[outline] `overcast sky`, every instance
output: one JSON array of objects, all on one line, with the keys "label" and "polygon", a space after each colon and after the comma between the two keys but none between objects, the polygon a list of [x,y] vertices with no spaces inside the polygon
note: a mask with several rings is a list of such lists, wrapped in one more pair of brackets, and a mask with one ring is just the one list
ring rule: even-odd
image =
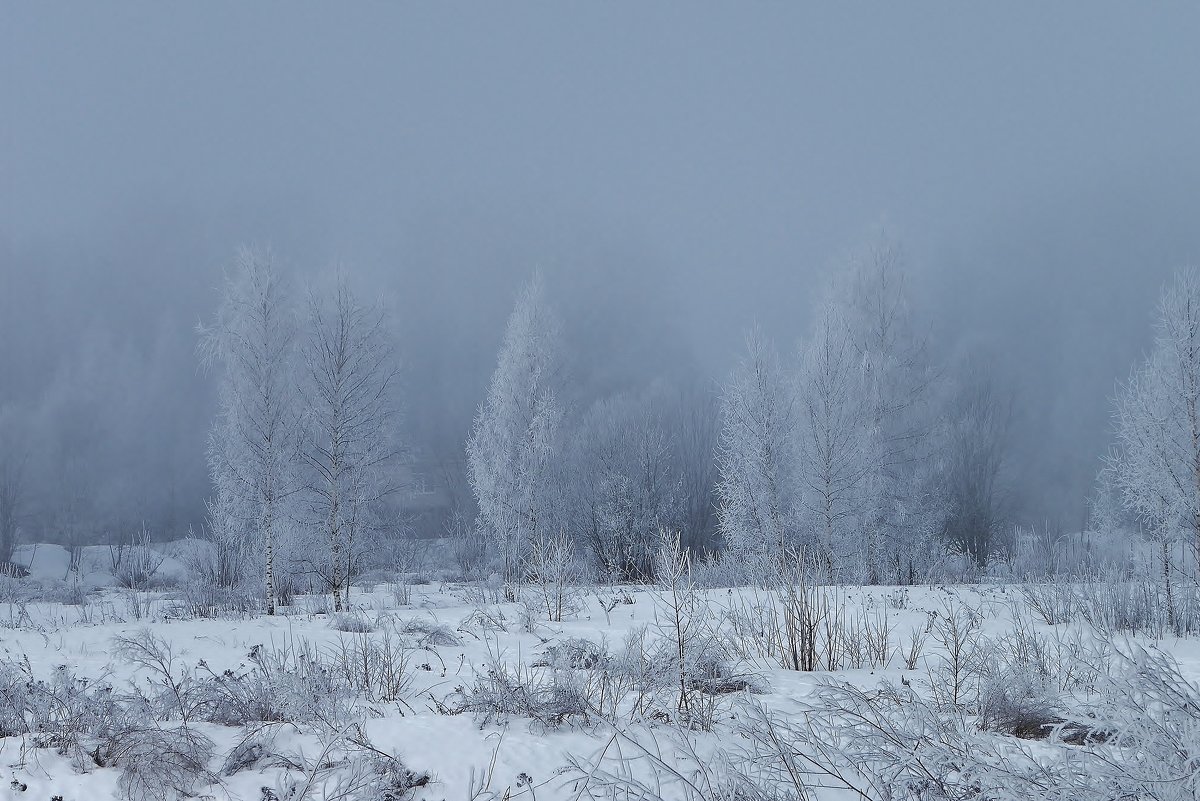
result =
[{"label": "overcast sky", "polygon": [[[242,241],[270,242],[289,259],[309,267],[338,259],[383,277],[438,345],[486,355],[457,357],[486,369],[516,288],[537,265],[569,296],[600,291],[614,308],[632,306],[644,332],[671,330],[691,356],[721,375],[754,320],[788,343],[803,333],[822,272],[882,222],[904,243],[941,338],[985,343],[1025,397],[1022,448],[1038,460],[1048,492],[1078,496],[1106,442],[1111,390],[1148,341],[1154,297],[1172,267],[1200,262],[1200,5],[1180,3],[590,3],[6,3],[0,5],[0,310],[10,364],[26,349],[52,359],[55,347],[30,345],[38,319],[51,330],[39,336],[66,349],[92,323],[120,329],[168,309],[185,332],[211,307],[220,266]],[[481,388],[487,372],[461,379]],[[630,337],[613,348],[641,347]]]}]

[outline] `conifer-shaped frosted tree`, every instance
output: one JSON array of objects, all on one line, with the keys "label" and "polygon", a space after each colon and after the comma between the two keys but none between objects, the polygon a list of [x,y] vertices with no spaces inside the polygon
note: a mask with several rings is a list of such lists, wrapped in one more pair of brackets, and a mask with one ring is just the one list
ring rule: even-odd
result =
[{"label": "conifer-shaped frosted tree", "polygon": [[233,270],[226,274],[220,305],[211,324],[200,326],[200,354],[204,366],[220,368],[219,413],[210,436],[208,455],[210,470],[221,505],[240,510],[245,517],[247,533],[260,541],[265,561],[264,574],[266,613],[275,614],[277,585],[275,557],[287,502],[299,488],[297,465],[300,456],[301,432],[295,392],[297,328],[289,285],[276,266],[270,250],[240,249]]},{"label": "conifer-shaped frosted tree", "polygon": [[480,524],[500,552],[506,581],[519,578],[523,559],[531,544],[560,533],[563,511],[560,499],[562,395],[561,391],[560,324],[547,299],[542,277],[537,274],[520,295],[508,321],[496,367],[485,398],[477,414],[467,445],[469,480],[479,507]]}]

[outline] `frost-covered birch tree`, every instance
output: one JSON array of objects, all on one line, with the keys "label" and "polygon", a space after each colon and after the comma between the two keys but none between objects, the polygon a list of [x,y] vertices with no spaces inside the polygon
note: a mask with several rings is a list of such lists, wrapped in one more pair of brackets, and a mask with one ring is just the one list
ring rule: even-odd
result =
[{"label": "frost-covered birch tree", "polygon": [[827,569],[846,562],[848,557],[857,557],[865,525],[871,523],[870,479],[877,468],[871,417],[873,410],[868,389],[868,374],[854,344],[850,330],[839,308],[828,303],[820,314],[812,337],[804,344],[798,392],[799,404],[798,442],[800,495],[806,532],[805,544]]},{"label": "frost-covered birch tree", "polygon": [[562,507],[559,503],[562,405],[559,320],[547,301],[544,283],[537,274],[520,295],[507,324],[496,367],[485,398],[477,414],[467,445],[468,476],[479,508],[480,523],[501,553],[506,581],[518,578],[528,545],[559,533]]},{"label": "frost-covered birch tree", "polygon": [[904,255],[900,245],[881,233],[850,257],[834,285],[830,301],[839,308],[863,373],[863,396],[869,406],[864,425],[870,440],[872,470],[867,474],[864,500],[870,505],[863,530],[865,580],[876,584],[889,572],[899,581],[902,564],[914,548],[923,547],[923,534],[935,525],[921,513],[937,506],[922,494],[927,491],[934,415],[928,400],[935,373],[929,364],[924,339],[918,335],[910,301]]},{"label": "frost-covered birch tree", "polygon": [[794,383],[785,370],[777,352],[757,328],[747,336],[747,351],[724,388],[720,405],[721,427],[718,450],[719,480],[717,484],[719,527],[728,548],[741,552],[776,555],[797,544],[799,500],[797,496],[796,408]]},{"label": "frost-covered birch tree", "polygon": [[288,282],[276,266],[270,250],[240,249],[233,270],[226,275],[220,304],[211,324],[200,326],[200,356],[205,367],[220,367],[219,413],[209,439],[208,460],[216,492],[238,500],[232,507],[245,510],[248,532],[259,540],[263,549],[266,613],[275,614],[277,589],[276,554],[286,503],[299,489],[297,465],[300,455],[301,431],[295,391],[297,331],[296,318]]},{"label": "frost-covered birch tree", "polygon": [[305,483],[307,511],[327,550],[325,563],[313,560],[314,567],[333,597],[335,611],[342,611],[348,601],[349,583],[359,556],[355,546],[360,545],[370,514],[378,502],[399,488],[396,460],[400,452],[396,428],[399,412],[396,396],[399,366],[384,307],[363,302],[354,293],[341,273],[328,293],[309,292],[307,329],[300,348],[305,426],[304,460],[308,469]]},{"label": "frost-covered birch tree", "polygon": [[1121,493],[1124,505],[1138,516],[1144,528],[1161,546],[1164,576],[1169,585],[1171,571],[1170,544],[1181,540],[1188,543],[1194,557],[1200,556],[1200,274],[1194,268],[1177,272],[1172,282],[1165,287],[1160,298],[1153,349],[1120,390],[1116,405],[1116,436],[1118,449],[1110,464],[1113,479]]}]

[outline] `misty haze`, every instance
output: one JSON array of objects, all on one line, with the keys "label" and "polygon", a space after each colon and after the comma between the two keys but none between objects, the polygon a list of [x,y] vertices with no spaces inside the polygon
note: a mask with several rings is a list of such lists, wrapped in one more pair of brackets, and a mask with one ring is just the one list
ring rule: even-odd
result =
[{"label": "misty haze", "polygon": [[1200,7],[1186,4],[641,4],[25,3],[0,3],[0,799],[304,801],[719,801],[1196,799],[1200,790]]}]

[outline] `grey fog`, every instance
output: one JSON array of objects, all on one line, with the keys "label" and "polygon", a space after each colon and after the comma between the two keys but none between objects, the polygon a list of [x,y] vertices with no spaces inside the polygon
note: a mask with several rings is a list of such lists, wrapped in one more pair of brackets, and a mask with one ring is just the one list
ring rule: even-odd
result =
[{"label": "grey fog", "polygon": [[[0,2],[0,645],[0,744],[0,790],[83,800],[89,770],[115,798],[509,798],[819,799],[1107,797],[1181,799],[1200,788],[1200,742],[1170,718],[1141,718],[1129,698],[1200,698],[1200,272],[1200,6],[1187,3],[629,3],[17,2]],[[120,696],[106,717],[42,720],[38,698],[11,701],[44,667],[66,661],[79,673],[71,707],[101,675],[157,686]],[[1044,664],[1019,711],[1011,695],[1036,673],[1007,650],[1020,636],[1056,638],[1085,625],[1094,681]],[[221,646],[242,663],[221,678],[162,625],[228,618],[259,628]],[[888,745],[950,714],[959,726],[920,775]],[[233,715],[229,693],[269,684],[342,700],[321,709],[273,696],[271,714]],[[479,739],[458,766],[414,743],[454,741],[459,712],[478,730],[521,722],[511,742]],[[316,627],[311,652],[251,650],[272,637],[279,617]],[[344,683],[316,690],[297,671],[330,656],[329,631],[339,637]],[[1029,736],[1097,766],[1038,775]],[[30,636],[87,625],[109,638],[52,651]],[[904,714],[889,712],[854,669],[901,681]],[[643,688],[629,671],[636,637],[669,678]],[[1120,756],[1123,740],[1164,755],[1161,775]],[[551,729],[568,758],[525,755]],[[358,633],[359,665],[384,665],[350,679],[346,636]],[[642,761],[630,768],[601,748],[608,736]],[[795,672],[828,672],[816,690],[788,684]],[[110,723],[151,709],[152,730]],[[716,746],[733,731],[748,745],[735,753]],[[88,661],[110,642],[114,668]],[[39,774],[26,755],[55,752]],[[524,663],[518,647],[547,649]]]}]

